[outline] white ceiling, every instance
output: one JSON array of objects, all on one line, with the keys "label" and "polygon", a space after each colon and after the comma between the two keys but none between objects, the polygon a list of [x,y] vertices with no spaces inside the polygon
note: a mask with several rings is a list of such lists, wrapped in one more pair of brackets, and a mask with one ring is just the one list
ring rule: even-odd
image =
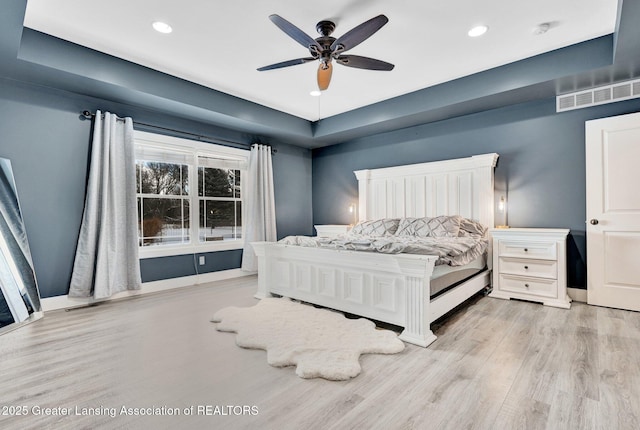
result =
[{"label": "white ceiling", "polygon": [[[259,1],[237,0],[227,2],[199,0],[112,0],[106,1],[28,0],[25,26],[82,45],[281,111],[313,121],[515,61],[614,32],[618,0],[541,0],[524,2],[511,0],[390,1],[376,0],[325,0],[311,3],[292,0]],[[277,62],[308,56],[308,52],[274,25],[267,17],[276,12],[314,38],[319,36],[314,28],[318,21],[328,19],[337,24],[333,37],[338,37],[362,22],[383,12],[390,22],[370,38],[351,50],[349,54],[368,56],[396,64],[392,72],[371,71],[335,65],[331,84],[321,97],[311,97],[308,93],[316,87],[316,62],[259,73],[256,68]],[[169,23],[175,31],[168,35],[157,33],[150,26],[156,19]],[[468,38],[467,31],[476,24],[489,25],[489,32],[478,38]],[[533,35],[534,28],[541,23],[551,23],[551,29],[543,35]]]}]

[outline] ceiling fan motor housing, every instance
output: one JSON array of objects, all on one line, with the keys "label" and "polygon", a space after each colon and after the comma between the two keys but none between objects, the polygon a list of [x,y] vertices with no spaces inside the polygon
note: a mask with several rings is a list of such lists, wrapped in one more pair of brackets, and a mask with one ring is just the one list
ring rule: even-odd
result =
[{"label": "ceiling fan motor housing", "polygon": [[317,32],[322,36],[329,36],[335,29],[336,25],[332,21],[324,20],[317,23],[316,28]]},{"label": "ceiling fan motor housing", "polygon": [[324,20],[317,23],[316,28],[318,32],[321,36],[315,39],[315,40],[322,49],[319,53],[316,46],[312,44],[309,48],[310,53],[322,63],[323,68],[327,67],[332,58],[336,54],[331,49],[331,47],[336,38],[329,36],[335,29],[335,24],[331,21]]}]

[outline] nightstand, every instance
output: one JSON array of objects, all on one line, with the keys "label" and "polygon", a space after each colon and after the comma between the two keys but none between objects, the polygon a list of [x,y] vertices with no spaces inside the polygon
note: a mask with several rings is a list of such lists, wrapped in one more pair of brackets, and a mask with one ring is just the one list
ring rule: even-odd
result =
[{"label": "nightstand", "polygon": [[317,236],[322,237],[334,237],[342,234],[346,234],[349,230],[351,226],[347,225],[314,225],[317,232]]},{"label": "nightstand", "polygon": [[505,299],[513,298],[531,301],[540,302],[545,305],[569,309],[571,300],[567,294],[566,257],[566,240],[569,229],[515,228],[509,229],[492,229],[490,233],[493,241],[493,292],[488,296]]}]

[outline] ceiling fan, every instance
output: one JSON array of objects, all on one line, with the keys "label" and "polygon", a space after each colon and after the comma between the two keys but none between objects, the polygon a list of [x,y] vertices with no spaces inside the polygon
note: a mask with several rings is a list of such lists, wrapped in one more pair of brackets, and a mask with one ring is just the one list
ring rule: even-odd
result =
[{"label": "ceiling fan", "polygon": [[321,37],[313,39],[297,27],[277,14],[269,15],[270,20],[284,32],[300,44],[309,50],[311,56],[268,65],[257,69],[259,71],[271,70],[305,63],[316,60],[320,62],[317,73],[318,88],[323,91],[328,88],[332,74],[332,60],[339,64],[350,67],[372,70],[391,71],[395,65],[376,59],[354,55],[344,55],[343,53],[355,47],[371,36],[389,21],[385,15],[379,15],[357,26],[337,39],[330,36],[335,29],[335,24],[330,21],[324,20],[317,23],[316,28]]}]

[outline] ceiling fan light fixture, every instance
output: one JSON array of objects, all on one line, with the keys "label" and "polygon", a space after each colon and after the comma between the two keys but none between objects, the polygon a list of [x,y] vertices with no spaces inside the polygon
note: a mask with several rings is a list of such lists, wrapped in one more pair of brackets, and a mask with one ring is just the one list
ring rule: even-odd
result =
[{"label": "ceiling fan light fixture", "polygon": [[472,27],[468,32],[468,36],[471,37],[477,37],[481,36],[487,32],[489,28],[488,26],[484,25],[479,25]]},{"label": "ceiling fan light fixture", "polygon": [[318,68],[317,77],[317,81],[319,90],[322,91],[328,89],[331,80],[332,72],[332,62],[321,62]]},{"label": "ceiling fan light fixture", "polygon": [[173,31],[172,27],[168,24],[164,22],[160,21],[153,21],[152,26],[156,31],[160,33],[167,34],[171,33]]}]

